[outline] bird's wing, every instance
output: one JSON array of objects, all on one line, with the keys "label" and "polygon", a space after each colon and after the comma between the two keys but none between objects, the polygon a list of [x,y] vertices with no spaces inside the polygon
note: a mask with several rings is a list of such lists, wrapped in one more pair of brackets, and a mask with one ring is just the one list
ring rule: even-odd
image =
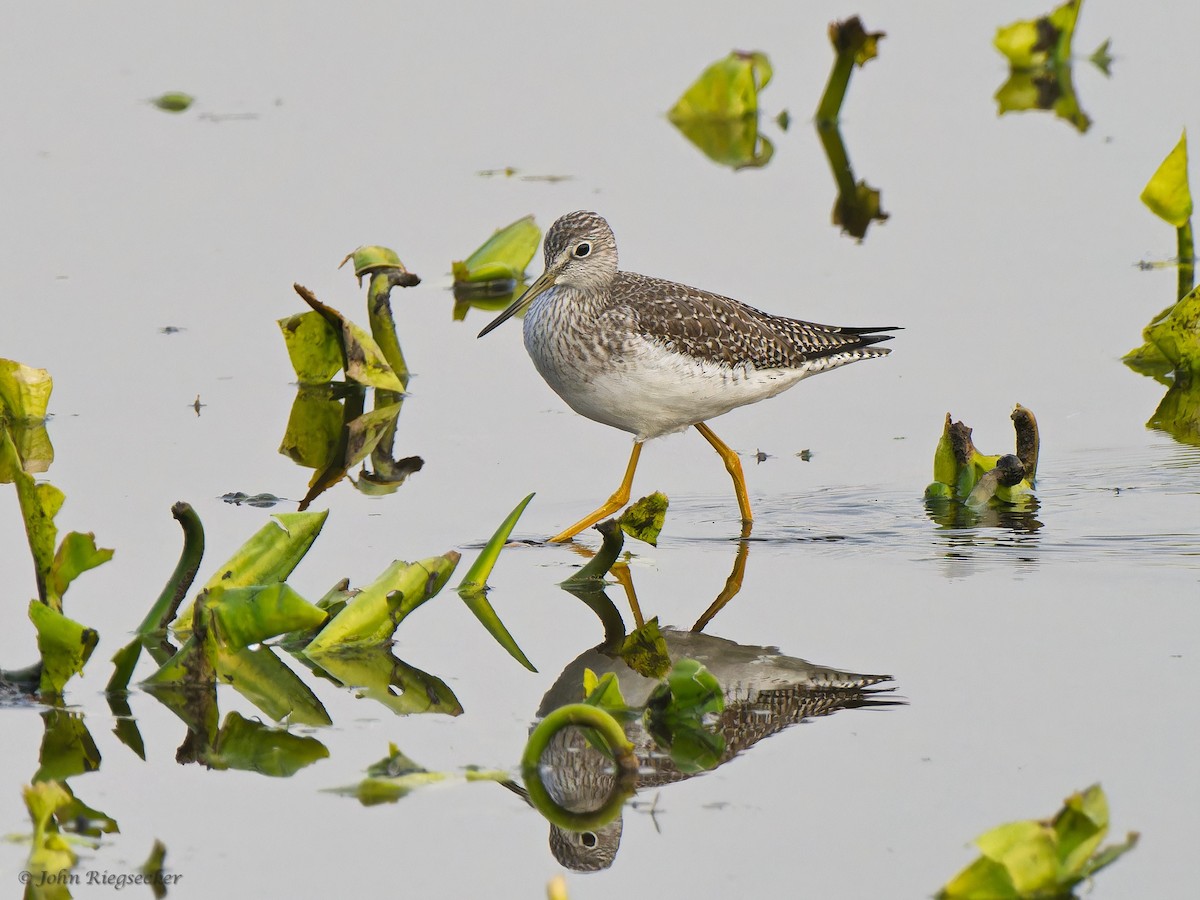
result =
[{"label": "bird's wing", "polygon": [[735,300],[674,282],[623,272],[618,274],[613,296],[622,298],[620,310],[614,308],[611,313],[631,316],[638,332],[646,339],[694,357],[730,366],[751,365],[757,368],[797,368],[821,359],[831,366],[890,352],[870,345],[890,339],[891,335],[877,333],[891,328],[854,328],[823,325],[769,314]]}]

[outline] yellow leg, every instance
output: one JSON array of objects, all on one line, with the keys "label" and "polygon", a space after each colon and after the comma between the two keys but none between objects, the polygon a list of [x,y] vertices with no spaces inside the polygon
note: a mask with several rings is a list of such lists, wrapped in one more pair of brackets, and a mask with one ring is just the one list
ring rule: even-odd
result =
[{"label": "yellow leg", "polygon": [[623,480],[615,493],[600,507],[561,533],[551,538],[549,542],[556,543],[568,541],[580,532],[593,525],[620,509],[629,501],[633,479],[642,447],[641,441],[635,443]]},{"label": "yellow leg", "polygon": [[735,452],[717,437],[713,431],[702,421],[694,426],[700,433],[713,447],[723,459],[726,468],[733,480],[737,499],[742,518],[744,524],[752,523],[753,519],[740,460]]}]

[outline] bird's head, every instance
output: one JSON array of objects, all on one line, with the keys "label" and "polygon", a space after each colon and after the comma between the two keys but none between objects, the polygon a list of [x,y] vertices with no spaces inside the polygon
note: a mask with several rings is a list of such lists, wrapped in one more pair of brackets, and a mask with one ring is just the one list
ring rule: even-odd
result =
[{"label": "bird's head", "polygon": [[589,293],[601,291],[608,287],[617,272],[618,258],[614,235],[606,220],[595,212],[577,211],[560,217],[547,232],[544,243],[545,271],[521,296],[480,332],[480,338],[517,313],[528,307],[536,297],[553,287],[562,286]]}]

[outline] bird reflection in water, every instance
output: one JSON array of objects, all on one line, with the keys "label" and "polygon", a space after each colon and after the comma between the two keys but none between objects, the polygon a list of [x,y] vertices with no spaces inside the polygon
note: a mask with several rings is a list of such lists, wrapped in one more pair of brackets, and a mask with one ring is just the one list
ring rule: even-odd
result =
[{"label": "bird reflection in water", "polygon": [[[725,741],[714,769],[789,726],[846,709],[893,706],[905,702],[889,695],[891,676],[852,672],[814,664],[782,654],[778,648],[740,644],[700,631],[740,589],[747,556],[747,543],[742,541],[726,587],[690,631],[666,627],[661,630],[672,663],[691,658],[701,662],[723,687],[725,707],[710,727]],[[630,667],[619,654],[625,624],[599,582],[592,589],[570,589],[599,615],[605,627],[605,642],[581,654],[567,666],[544,697],[536,714],[539,720],[558,707],[582,700],[585,668],[602,677],[613,672],[628,707],[644,707],[660,680],[643,676]],[[554,802],[575,814],[602,809],[616,793],[625,789],[610,758],[590,744],[582,731],[572,726],[556,733],[541,758],[540,776]],[[551,822],[549,842],[554,856],[563,865],[575,871],[598,871],[612,866],[623,832],[622,805],[615,805],[615,816],[605,824],[579,831]],[[627,737],[634,745],[639,765],[635,789],[658,788],[693,777],[700,772],[682,771],[669,754],[657,746],[640,718],[624,725]],[[627,568],[615,566],[611,572],[625,589],[638,626],[644,622]]]}]

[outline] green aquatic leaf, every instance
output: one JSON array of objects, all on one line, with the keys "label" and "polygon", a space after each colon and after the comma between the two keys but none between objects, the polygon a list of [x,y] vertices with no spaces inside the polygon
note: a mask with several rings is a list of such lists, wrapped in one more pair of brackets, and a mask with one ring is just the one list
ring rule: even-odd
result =
[{"label": "green aquatic leaf", "polygon": [[343,355],[338,331],[317,311],[308,311],[277,320],[282,333],[290,360],[301,386],[327,384],[343,366]]},{"label": "green aquatic leaf", "polygon": [[80,674],[99,640],[99,633],[66,617],[60,612],[36,600],[31,600],[28,613],[37,631],[37,641],[43,664],[40,683],[40,692],[50,695],[59,695],[67,682],[74,674]]},{"label": "green aquatic leaf", "polygon": [[321,302],[305,287],[295,283],[294,288],[304,301],[323,317],[334,330],[340,343],[342,368],[350,381],[401,394],[404,390],[404,383],[389,364],[383,352],[372,336],[335,309]]},{"label": "green aquatic leaf", "polygon": [[614,672],[609,672],[598,678],[593,670],[585,668],[583,681],[584,703],[602,708],[611,713],[623,712],[629,707],[620,690],[619,682]]},{"label": "green aquatic leaf", "polygon": [[1183,379],[1188,379],[1200,372],[1200,288],[1195,288],[1180,301],[1164,316],[1145,328],[1143,335],[1146,341],[1157,349]]},{"label": "green aquatic leaf", "polygon": [[955,498],[974,506],[984,506],[993,496],[1007,504],[1032,491],[1038,456],[1039,439],[1036,421],[1031,411],[1017,403],[1011,416],[1016,434],[1017,454],[987,455],[980,453],[973,444],[972,429],[961,422],[953,422],[950,413],[946,415],[943,431],[934,454],[934,482],[925,488],[925,500],[936,501]]},{"label": "green aquatic leaf", "polygon": [[96,567],[110,560],[115,552],[111,549],[96,548],[94,533],[69,532],[62,540],[50,568],[47,581],[48,596],[58,599],[58,605],[61,609],[61,599],[72,581],[83,572]]},{"label": "green aquatic leaf", "polygon": [[1154,214],[1175,227],[1180,228],[1187,224],[1194,208],[1189,186],[1186,130],[1184,130],[1178,143],[1162,162],[1141,193],[1141,200]]},{"label": "green aquatic leaf", "polygon": [[531,493],[518,503],[493,534],[458,587],[457,592],[465,604],[497,642],[512,656],[530,671],[537,671],[498,616],[486,595],[486,582],[503,547],[524,510],[535,495]]},{"label": "green aquatic leaf", "polygon": [[667,674],[671,666],[671,662],[667,646],[659,628],[658,618],[654,617],[627,635],[618,653],[630,668],[647,678],[660,679]]},{"label": "green aquatic leaf", "polygon": [[309,687],[268,647],[234,649],[219,645],[215,648],[214,667],[218,679],[231,685],[266,715],[277,721],[287,719],[293,723],[324,727],[333,723],[323,705]]},{"label": "green aquatic leaf", "polygon": [[994,97],[998,107],[998,114],[1044,110],[1053,112],[1056,117],[1072,125],[1080,133],[1086,133],[1092,124],[1090,117],[1081,109],[1073,83],[1073,71],[1070,65],[1040,69],[1014,69]]},{"label": "green aquatic leaf", "polygon": [[156,838],[147,859],[142,865],[139,870],[149,883],[155,896],[156,900],[162,900],[168,895],[163,876],[166,851],[165,845]]},{"label": "green aquatic leaf", "polygon": [[771,161],[774,153],[773,143],[760,132],[757,115],[733,118],[690,117],[670,120],[677,130],[692,144],[714,162],[737,170],[749,168],[761,168]]},{"label": "green aquatic leaf", "polygon": [[450,780],[481,781],[493,781],[505,784],[511,782],[511,776],[508,772],[468,769],[462,776],[444,772],[432,772],[421,766],[401,752],[395,744],[389,744],[388,756],[367,768],[368,777],[356,785],[333,789],[329,792],[355,797],[366,807],[388,802],[395,802],[417,789],[429,785]]},{"label": "green aquatic leaf", "polygon": [[[228,588],[270,584],[284,581],[308,551],[323,527],[328,514],[328,510],[317,512],[278,513],[236,551],[206,582],[202,590],[214,587]],[[189,604],[180,610],[175,620],[174,629],[178,635],[186,635],[190,630],[195,605]]]},{"label": "green aquatic leaf", "polygon": [[230,650],[235,650],[265,641],[288,632],[315,628],[327,620],[327,613],[307,601],[286,583],[225,588],[219,586],[208,588],[216,629],[215,639]]},{"label": "green aquatic leaf", "polygon": [[329,752],[323,743],[312,737],[294,734],[245,718],[236,712],[230,712],[225,719],[213,745],[203,756],[202,761],[211,768],[222,770],[229,769],[254,772],[271,777],[290,777],[301,769],[329,756]]},{"label": "green aquatic leaf", "polygon": [[355,595],[304,649],[304,654],[319,663],[320,654],[345,652],[388,642],[403,619],[418,607],[437,594],[448,580],[461,557],[456,551],[450,551],[442,556],[429,558],[413,563],[395,561],[371,584]]},{"label": "green aquatic leaf", "polygon": [[1147,426],[1167,433],[1180,442],[1200,447],[1200,379],[1177,379],[1171,385],[1148,422]]},{"label": "green aquatic leaf", "polygon": [[668,118],[675,123],[691,119],[733,119],[756,115],[758,110],[758,95],[772,79],[773,70],[765,53],[733,51],[726,57],[711,64],[682,95],[668,113]]},{"label": "green aquatic leaf", "polygon": [[451,266],[455,283],[466,283],[502,280],[520,280],[539,246],[541,233],[532,215],[528,215],[498,230],[464,261],[454,261]]},{"label": "green aquatic leaf", "polygon": [[483,549],[457,589],[459,596],[488,632],[508,653],[530,671],[537,671],[496,613],[486,595],[486,582],[503,547],[524,510],[535,495],[531,493],[518,503],[496,530]]},{"label": "green aquatic leaf", "polygon": [[668,505],[668,498],[660,491],[642,498],[625,510],[618,520],[618,524],[623,531],[631,537],[656,546],[658,537],[662,530]]},{"label": "green aquatic leaf", "polygon": [[28,366],[13,360],[0,358],[0,419],[6,419],[10,422],[42,422],[46,418],[49,399],[53,388],[53,382],[48,370]]},{"label": "green aquatic leaf", "polygon": [[645,715],[647,729],[658,744],[668,749],[672,759],[681,772],[696,772],[712,769],[718,764],[725,748],[724,736],[706,724],[706,716],[719,714],[724,708],[724,695],[720,683],[701,663],[693,659],[682,659],[675,664],[664,682],[648,698]]},{"label": "green aquatic leaf", "polygon": [[1054,818],[1052,824],[1057,840],[1057,849],[1062,877],[1079,879],[1086,863],[1097,850],[1107,831],[1109,823],[1109,813],[1106,795],[1096,783],[1082,792],[1074,793],[1065,800],[1062,808]]},{"label": "green aquatic leaf", "polygon": [[345,398],[339,395],[330,384],[320,385],[303,385],[298,388],[278,452],[288,457],[301,466],[319,471],[330,467],[337,453],[347,415]]},{"label": "green aquatic leaf", "polygon": [[398,715],[433,713],[457,716],[463,712],[463,708],[451,689],[440,679],[413,667],[396,658],[388,646],[366,647],[353,654],[323,654],[310,661],[347,689],[351,689],[356,697],[370,699],[383,704]]},{"label": "green aquatic leaf", "polygon": [[284,581],[308,551],[322,529],[328,515],[328,510],[317,512],[278,513],[236,551],[204,585],[204,589],[220,586],[224,588],[266,584]]},{"label": "green aquatic leaf", "polygon": [[42,712],[44,732],[38,757],[39,767],[33,777],[34,781],[64,781],[75,776],[98,770],[101,763],[101,756],[96,744],[85,723],[83,714],[59,707],[51,707]]},{"label": "green aquatic leaf", "polygon": [[1021,20],[999,28],[994,39],[994,46],[1007,58],[1012,69],[1020,70],[1069,64],[1071,53],[1071,43],[1082,0],[1069,0],[1049,14],[1032,20]]},{"label": "green aquatic leaf", "polygon": [[984,900],[988,898],[1053,898],[1070,896],[1072,888],[1101,868],[1110,864],[1136,844],[1137,834],[1130,834],[1125,844],[1096,851],[1108,828],[1108,801],[1099,785],[1093,785],[1083,792],[1071,795],[1053,819],[1045,821],[1029,820],[1007,823],[985,833],[974,841],[983,854],[945,885],[937,896],[941,900]]},{"label": "green aquatic leaf", "polygon": [[489,576],[516,523],[535,494],[530,493],[514,508],[489,539],[457,588],[459,592],[484,589]]},{"label": "green aquatic leaf", "polygon": [[56,781],[43,781],[22,788],[23,798],[33,824],[32,842],[27,864],[29,872],[39,880],[41,875],[54,876],[71,868],[77,860],[76,855],[60,832],[56,816],[57,812],[71,803],[72,797],[66,786]]},{"label": "green aquatic leaf", "polygon": [[182,92],[167,92],[155,98],[151,102],[159,109],[165,111],[177,113],[185,111],[195,102],[192,96]]}]

